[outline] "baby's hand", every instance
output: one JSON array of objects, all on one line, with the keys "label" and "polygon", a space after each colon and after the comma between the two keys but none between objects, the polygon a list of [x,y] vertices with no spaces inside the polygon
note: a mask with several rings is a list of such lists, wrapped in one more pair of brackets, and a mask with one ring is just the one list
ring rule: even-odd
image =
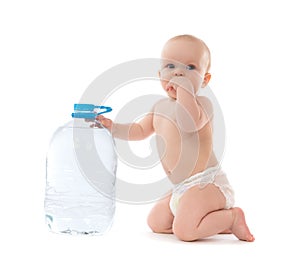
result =
[{"label": "baby's hand", "polygon": [[104,117],[103,115],[99,115],[96,117],[96,121],[100,122],[102,126],[110,130],[111,132],[113,124],[112,120],[109,119]]},{"label": "baby's hand", "polygon": [[172,86],[176,91],[178,87],[182,88],[194,95],[194,88],[191,81],[188,78],[184,77],[174,77],[169,81],[168,85]]}]

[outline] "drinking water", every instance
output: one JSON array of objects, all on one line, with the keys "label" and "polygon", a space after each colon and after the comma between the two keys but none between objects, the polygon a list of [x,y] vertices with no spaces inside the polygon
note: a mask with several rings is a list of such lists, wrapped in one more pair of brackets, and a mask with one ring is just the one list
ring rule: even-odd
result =
[{"label": "drinking water", "polygon": [[114,142],[112,137],[108,130],[98,125],[91,126],[91,123],[77,117],[65,125],[57,129],[51,141],[47,156],[46,165],[46,178],[45,211],[46,223],[53,232],[75,234],[102,234],[109,230],[112,224],[115,211],[115,184],[117,164],[117,158],[114,147]]}]

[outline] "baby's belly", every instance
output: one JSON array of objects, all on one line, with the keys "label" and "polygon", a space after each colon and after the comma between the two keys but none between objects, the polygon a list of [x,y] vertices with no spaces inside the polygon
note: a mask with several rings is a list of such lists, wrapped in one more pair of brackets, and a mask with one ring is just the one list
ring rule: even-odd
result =
[{"label": "baby's belly", "polygon": [[181,155],[181,147],[180,143],[175,140],[174,139],[169,141],[165,139],[164,143],[162,144],[160,140],[157,143],[159,155],[162,164],[164,168],[168,173],[173,171],[176,167]]},{"label": "baby's belly", "polygon": [[217,160],[213,152],[212,143],[207,136],[204,128],[203,131],[191,134],[181,133],[178,131],[164,131],[157,135],[157,146],[162,165],[165,171],[172,182],[176,184],[196,173],[203,172],[206,168],[217,165]]},{"label": "baby's belly", "polygon": [[176,136],[176,134],[168,134],[163,137],[165,138],[157,137],[157,145],[162,165],[170,179],[174,183],[180,182],[196,172],[202,171],[207,163],[207,159],[203,155],[203,151],[204,146],[201,147],[201,145],[198,134],[189,135],[184,137]]}]

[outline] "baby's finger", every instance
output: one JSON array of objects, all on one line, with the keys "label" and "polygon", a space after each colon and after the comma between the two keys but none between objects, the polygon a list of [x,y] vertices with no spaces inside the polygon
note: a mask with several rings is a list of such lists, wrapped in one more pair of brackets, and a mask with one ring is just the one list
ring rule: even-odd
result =
[{"label": "baby's finger", "polygon": [[97,122],[89,126],[92,128],[103,128],[103,125],[99,122],[95,121]]},{"label": "baby's finger", "polygon": [[104,119],[106,118],[102,115],[98,115],[97,117],[96,115],[96,120],[99,121],[103,120]]}]

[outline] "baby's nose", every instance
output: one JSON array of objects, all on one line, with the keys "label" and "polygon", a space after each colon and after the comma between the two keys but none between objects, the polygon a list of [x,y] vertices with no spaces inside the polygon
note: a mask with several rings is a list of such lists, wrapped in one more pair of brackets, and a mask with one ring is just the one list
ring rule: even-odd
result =
[{"label": "baby's nose", "polygon": [[177,76],[184,76],[184,74],[182,70],[177,69],[177,70],[174,71],[174,75]]}]

